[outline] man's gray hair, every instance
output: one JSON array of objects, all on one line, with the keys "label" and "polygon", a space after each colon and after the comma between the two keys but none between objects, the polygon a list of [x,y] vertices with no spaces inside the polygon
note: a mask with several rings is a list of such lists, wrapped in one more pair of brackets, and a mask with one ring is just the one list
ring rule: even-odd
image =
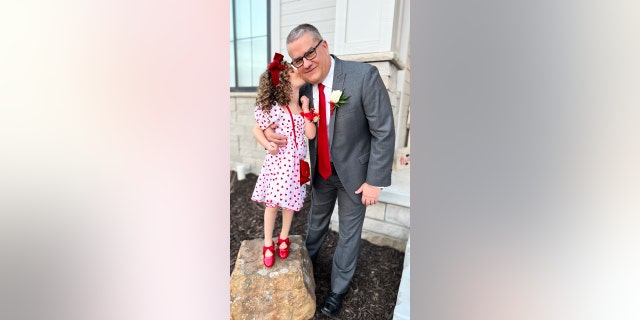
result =
[{"label": "man's gray hair", "polygon": [[286,41],[287,45],[303,36],[306,33],[310,33],[313,41],[319,41],[323,39],[321,35],[316,27],[310,24],[301,24],[291,30],[288,36]]}]

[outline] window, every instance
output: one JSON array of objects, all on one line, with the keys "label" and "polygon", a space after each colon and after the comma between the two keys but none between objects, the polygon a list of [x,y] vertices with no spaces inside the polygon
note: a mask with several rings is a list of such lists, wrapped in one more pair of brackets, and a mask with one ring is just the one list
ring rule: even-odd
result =
[{"label": "window", "polygon": [[269,63],[269,45],[270,41],[269,30],[269,13],[270,1],[258,0],[231,0],[230,13],[230,86],[231,91],[255,91],[258,85],[259,77]]}]

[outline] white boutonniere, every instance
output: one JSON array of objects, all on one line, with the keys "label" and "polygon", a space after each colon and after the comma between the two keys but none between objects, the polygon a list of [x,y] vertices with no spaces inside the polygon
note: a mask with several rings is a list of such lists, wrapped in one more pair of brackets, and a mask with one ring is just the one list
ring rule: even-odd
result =
[{"label": "white boutonniere", "polygon": [[342,90],[333,90],[330,97],[330,111],[332,115],[334,111],[337,107],[339,107],[345,103],[349,96],[344,95],[344,89]]}]

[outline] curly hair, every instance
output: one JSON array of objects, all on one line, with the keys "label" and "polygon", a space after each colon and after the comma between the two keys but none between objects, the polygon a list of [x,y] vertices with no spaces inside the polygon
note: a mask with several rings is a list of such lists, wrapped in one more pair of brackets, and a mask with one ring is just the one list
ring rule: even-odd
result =
[{"label": "curly hair", "polygon": [[290,98],[293,90],[290,83],[290,73],[293,67],[286,61],[282,63],[285,65],[285,70],[279,72],[279,84],[274,88],[271,78],[271,72],[267,70],[261,74],[257,91],[256,106],[260,106],[263,111],[269,112],[274,104],[284,105],[288,104]]}]

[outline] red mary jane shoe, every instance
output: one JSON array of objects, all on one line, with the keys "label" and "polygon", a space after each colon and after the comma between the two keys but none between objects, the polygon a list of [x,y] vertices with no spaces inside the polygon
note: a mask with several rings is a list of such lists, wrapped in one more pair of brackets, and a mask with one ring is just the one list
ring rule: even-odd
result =
[{"label": "red mary jane shoe", "polygon": [[[265,266],[265,267],[269,268],[273,266],[275,261],[275,250],[273,242],[272,245],[268,247],[267,246],[263,246],[263,262]],[[265,252],[268,250],[271,251],[272,255],[269,257],[265,256]]]},{"label": "red mary jane shoe", "polygon": [[[281,239],[279,236],[278,238],[278,254],[281,259],[285,259],[288,257],[289,253],[289,251],[290,241],[288,237],[285,239]],[[284,243],[287,245],[286,248],[282,249],[281,250],[280,246],[283,242]]]}]

